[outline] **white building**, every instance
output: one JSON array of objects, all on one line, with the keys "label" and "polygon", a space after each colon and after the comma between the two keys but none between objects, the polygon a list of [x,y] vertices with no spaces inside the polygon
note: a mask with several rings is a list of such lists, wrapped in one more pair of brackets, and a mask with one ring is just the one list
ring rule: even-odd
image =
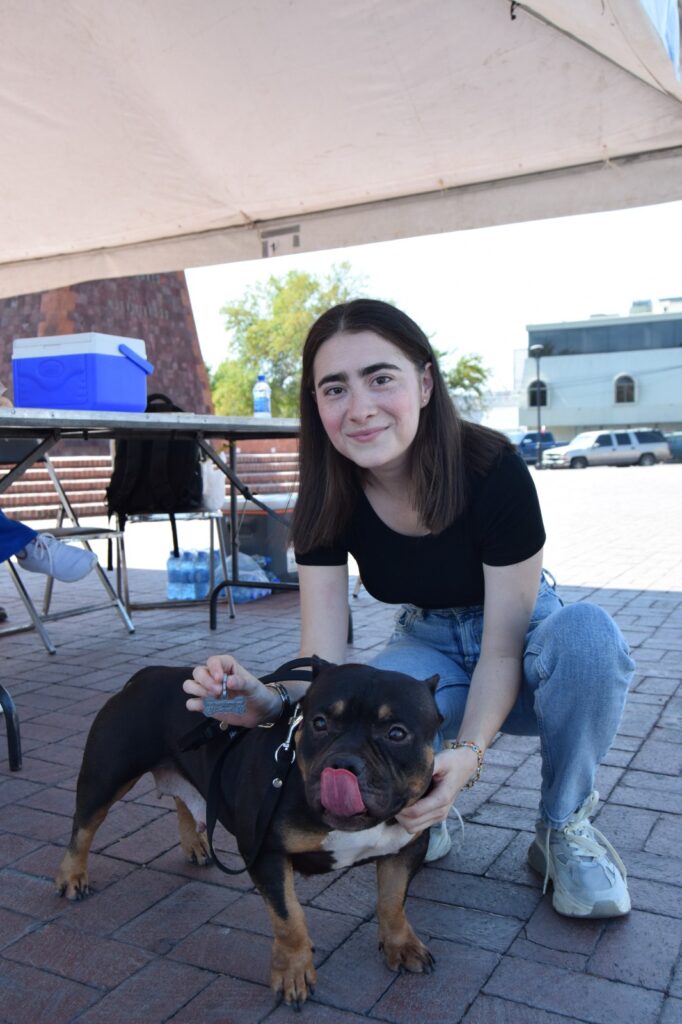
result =
[{"label": "white building", "polygon": [[520,385],[519,421],[534,427],[538,423],[537,392],[540,397],[540,423],[560,440],[568,440],[582,430],[607,428],[612,426],[633,427],[647,426],[669,431],[682,429],[682,299],[661,300],[661,312],[653,312],[652,302],[634,303],[629,317],[596,316],[586,321],[527,326],[529,342]]}]

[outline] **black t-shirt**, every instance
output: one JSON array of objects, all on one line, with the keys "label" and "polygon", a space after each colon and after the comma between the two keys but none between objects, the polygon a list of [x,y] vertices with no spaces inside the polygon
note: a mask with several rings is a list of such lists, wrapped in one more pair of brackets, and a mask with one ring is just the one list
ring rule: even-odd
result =
[{"label": "black t-shirt", "polygon": [[297,562],[303,565],[346,565],[348,552],[356,559],[364,586],[371,595],[384,603],[409,603],[426,609],[482,605],[484,594],[483,565],[502,566],[521,562],[536,553],[544,545],[545,535],[537,493],[527,466],[516,452],[504,449],[485,476],[470,475],[467,507],[458,520],[440,534],[415,537],[397,533],[384,524],[361,493],[347,529],[336,545],[295,554]]}]

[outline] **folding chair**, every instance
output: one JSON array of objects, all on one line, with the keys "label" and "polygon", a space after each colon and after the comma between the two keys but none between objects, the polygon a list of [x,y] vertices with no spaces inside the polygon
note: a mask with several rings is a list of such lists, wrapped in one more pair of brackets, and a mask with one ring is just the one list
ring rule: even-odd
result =
[{"label": "folding chair", "polygon": [[0,684],[0,713],[4,714],[6,726],[9,762],[10,770],[15,771],[21,769],[22,761],[20,738],[19,721],[13,700],[6,689]]},{"label": "folding chair", "polygon": [[[208,520],[209,527],[209,595],[215,587],[214,570],[214,552],[219,551],[223,577],[227,580],[228,574],[226,561],[229,551],[227,532],[228,528],[222,511],[198,510],[194,512],[182,513],[164,513],[134,514],[126,515],[124,523],[121,516],[117,516],[117,592],[127,611],[149,608],[180,607],[194,604],[203,599],[173,600],[162,599],[144,602],[135,602],[131,601],[125,545],[124,527],[128,524],[149,523],[169,521],[173,532],[173,549],[178,551],[178,542],[176,522],[183,521]],[[235,615],[231,588],[228,588],[228,599],[231,616]],[[216,532],[218,543],[217,550],[215,543]]]},{"label": "folding chair", "polygon": [[[54,580],[51,576],[46,577],[41,610],[37,608],[26,588],[19,572],[11,558],[4,563],[29,615],[31,623],[20,626],[5,627],[0,632],[0,636],[16,633],[35,628],[48,652],[53,655],[57,652],[44,623],[111,607],[117,611],[129,633],[133,633],[135,628],[128,612],[109,580],[99,561],[95,563],[94,570],[106,593],[107,599],[100,603],[91,603],[58,612],[50,612]],[[88,550],[92,550],[90,541],[104,538],[117,541],[121,537],[119,531],[95,527],[60,527],[38,530],[37,534],[49,534],[59,540],[67,542],[77,541],[83,544]]]},{"label": "folding chair", "polygon": [[[56,654],[56,649],[44,623],[109,607],[116,610],[130,634],[136,630],[129,614],[99,563],[95,563],[94,570],[106,593],[107,601],[97,604],[90,603],[55,613],[50,612],[54,581],[52,577],[47,575],[41,610],[36,607],[12,559],[7,559],[5,564],[28,613],[31,621],[27,624],[0,629],[0,636],[13,634],[35,628],[49,654]],[[42,458],[60,502],[60,506],[56,528],[37,529],[37,534],[49,534],[60,540],[68,542],[75,541],[82,543],[88,550],[92,550],[90,541],[105,538],[118,544],[121,538],[120,530],[101,527],[82,527],[48,455],[44,453]],[[68,527],[62,526],[66,517],[75,525]]]}]

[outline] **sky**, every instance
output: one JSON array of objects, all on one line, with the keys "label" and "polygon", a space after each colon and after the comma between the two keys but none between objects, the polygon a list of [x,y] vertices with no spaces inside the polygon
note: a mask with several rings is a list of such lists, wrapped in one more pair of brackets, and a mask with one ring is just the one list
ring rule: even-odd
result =
[{"label": "sky", "polygon": [[365,295],[394,302],[420,324],[438,350],[447,354],[442,363],[449,369],[462,354],[478,353],[491,372],[490,386],[498,391],[514,386],[514,353],[527,348],[527,325],[586,319],[593,314],[627,315],[634,300],[667,298],[682,295],[682,261],[679,254],[682,235],[682,202],[620,211],[544,220],[353,247],[187,270],[186,275],[203,358],[214,369],[227,355],[227,336],[219,310],[223,304],[239,299],[248,286],[296,268],[323,276],[333,264],[348,261],[356,275],[366,275]]}]

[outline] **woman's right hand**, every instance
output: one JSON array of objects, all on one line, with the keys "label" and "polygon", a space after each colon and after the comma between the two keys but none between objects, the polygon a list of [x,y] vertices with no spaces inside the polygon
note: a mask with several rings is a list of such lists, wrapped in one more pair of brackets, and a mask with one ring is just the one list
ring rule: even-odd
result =
[{"label": "woman's right hand", "polygon": [[230,654],[209,657],[205,665],[198,666],[193,669],[192,678],[184,681],[183,686],[184,692],[192,696],[186,702],[187,710],[204,712],[204,697],[220,697],[223,689],[223,678],[227,675],[227,691],[229,697],[242,696],[246,698],[246,708],[244,714],[219,714],[212,717],[229,725],[253,727],[272,719],[281,711],[281,701],[280,697],[237,662]]}]

